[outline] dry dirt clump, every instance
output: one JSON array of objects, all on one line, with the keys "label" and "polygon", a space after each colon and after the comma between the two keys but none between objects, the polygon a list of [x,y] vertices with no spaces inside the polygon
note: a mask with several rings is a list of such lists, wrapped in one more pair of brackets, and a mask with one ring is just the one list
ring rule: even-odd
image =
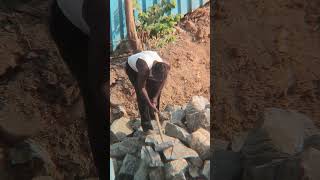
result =
[{"label": "dry dirt clump", "polygon": [[[177,28],[177,40],[162,48],[156,49],[152,49],[159,52],[160,55],[171,64],[171,69],[168,80],[161,97],[161,107],[162,109],[168,104],[184,105],[190,100],[192,96],[197,95],[203,96],[209,99],[210,75],[210,7],[208,3],[205,7],[198,9],[184,17],[184,18]],[[111,59],[111,83],[111,102],[117,104],[123,104],[129,115],[138,116],[138,109],[135,95],[131,95],[130,92],[132,87],[122,66],[121,63],[125,62],[127,57],[122,58]],[[122,48],[122,52],[127,50]]]},{"label": "dry dirt clump", "polygon": [[280,0],[270,1],[263,1],[249,0],[244,3],[234,0],[229,1],[217,1],[213,25],[215,46],[212,52],[216,58],[214,68],[216,75],[216,82],[214,92],[216,97],[214,105],[214,131],[224,136],[229,137],[234,133],[254,126],[264,108],[273,107],[296,110],[306,114],[320,127],[320,70],[320,61],[319,20],[320,4],[315,1]]}]

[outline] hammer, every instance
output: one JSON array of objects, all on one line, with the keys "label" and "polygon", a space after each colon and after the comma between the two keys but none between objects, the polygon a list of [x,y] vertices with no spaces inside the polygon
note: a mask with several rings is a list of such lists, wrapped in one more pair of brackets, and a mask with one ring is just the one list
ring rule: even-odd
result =
[{"label": "hammer", "polygon": [[155,116],[159,129],[160,136],[162,141],[162,143],[155,146],[155,150],[158,152],[163,151],[163,150],[168,148],[171,147],[172,147],[171,151],[171,155],[172,153],[173,147],[175,142],[172,141],[164,142],[163,133],[162,127],[160,123],[159,116],[157,112],[153,113],[155,114]]}]

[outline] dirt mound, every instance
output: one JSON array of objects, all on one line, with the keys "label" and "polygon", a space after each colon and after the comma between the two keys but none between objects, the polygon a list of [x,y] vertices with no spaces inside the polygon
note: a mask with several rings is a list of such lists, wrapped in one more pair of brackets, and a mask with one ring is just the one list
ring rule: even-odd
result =
[{"label": "dirt mound", "polygon": [[[66,66],[57,52],[54,44],[49,35],[47,26],[48,6],[48,1],[39,1],[35,0],[19,6],[15,12],[7,9],[2,9],[0,15],[0,82],[0,114],[1,118],[15,118],[15,124],[0,119],[0,124],[1,128],[6,128],[9,134],[24,135],[21,131],[23,124],[28,125],[40,122],[41,127],[34,126],[34,128],[26,126],[24,128],[29,127],[28,135],[32,134],[32,140],[38,145],[47,150],[51,159],[57,167],[56,174],[60,174],[64,179],[73,179],[76,177],[84,178],[94,174],[93,167],[93,163],[90,156],[90,151],[84,123],[84,112],[82,104],[82,99],[79,94],[79,89]],[[4,148],[4,152],[8,152],[2,135],[0,139],[0,149]],[[16,108],[10,108],[10,106],[16,106]],[[0,172],[2,172],[2,167],[0,167]],[[3,157],[8,157],[7,154]]]},{"label": "dirt mound", "polygon": [[259,112],[268,107],[276,107],[296,110],[306,114],[320,127],[320,95],[319,76],[320,61],[319,49],[320,45],[319,38],[319,23],[317,19],[319,15],[320,5],[314,1],[279,0],[271,1],[263,1],[249,0],[244,3],[234,0],[229,1],[217,1],[214,20],[214,41],[216,45],[213,52],[217,58],[215,69],[217,74],[215,88],[216,93],[214,119],[214,131],[229,138],[234,132],[253,127],[259,118]]},{"label": "dirt mound", "polygon": [[[177,28],[177,40],[162,48],[156,49],[162,57],[170,63],[172,68],[171,69],[168,80],[161,97],[161,110],[168,104],[184,105],[190,100],[193,95],[200,95],[209,98],[210,76],[209,78],[210,68],[210,9],[209,4],[204,7],[197,10],[185,16],[185,17]],[[111,98],[112,102],[123,105],[127,111],[129,115],[137,116],[138,112],[135,95],[129,94],[132,87],[122,66],[121,63],[125,62],[127,57],[111,59],[111,83]],[[119,54],[117,51],[115,54]]]}]

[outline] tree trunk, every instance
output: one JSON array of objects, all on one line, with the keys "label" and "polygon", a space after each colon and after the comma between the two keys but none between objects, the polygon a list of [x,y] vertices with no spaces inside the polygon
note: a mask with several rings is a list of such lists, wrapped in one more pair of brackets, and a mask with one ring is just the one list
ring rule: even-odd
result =
[{"label": "tree trunk", "polygon": [[133,7],[132,0],[125,0],[125,4],[126,22],[128,38],[130,45],[133,50],[133,51],[137,52],[138,51],[142,51],[142,46],[140,41],[137,35],[135,24],[133,11]]}]

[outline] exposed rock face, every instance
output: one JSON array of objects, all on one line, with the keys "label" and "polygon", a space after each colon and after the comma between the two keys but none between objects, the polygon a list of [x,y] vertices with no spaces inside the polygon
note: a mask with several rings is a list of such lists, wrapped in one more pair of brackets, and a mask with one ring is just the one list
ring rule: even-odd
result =
[{"label": "exposed rock face", "polygon": [[[162,142],[161,138],[159,134],[154,134],[152,135],[148,135],[145,139],[145,143],[149,145],[155,146],[157,144],[161,144]],[[173,141],[173,142],[178,141],[177,139],[169,136],[164,135],[164,142]]]},{"label": "exposed rock face", "polygon": [[238,134],[232,138],[231,149],[235,152],[239,152],[242,148],[248,135],[248,132],[242,132]]},{"label": "exposed rock face", "polygon": [[320,152],[318,149],[310,148],[303,153],[302,158],[302,162],[305,172],[305,177],[306,177],[311,180],[315,180],[320,179],[319,163],[320,161]]},{"label": "exposed rock face", "polygon": [[134,176],[134,180],[148,180],[149,171],[148,166],[144,161],[140,161],[139,167],[137,171]]},{"label": "exposed rock face", "polygon": [[162,167],[163,165],[162,161],[160,157],[159,153],[155,152],[152,148],[153,147],[147,146],[143,146],[141,150],[141,159],[150,167]]},{"label": "exposed rock face", "polygon": [[196,167],[201,168],[203,165],[203,160],[199,157],[193,157],[191,158],[187,158],[188,162],[192,165]]},{"label": "exposed rock face", "polygon": [[193,166],[189,166],[188,171],[191,177],[194,178],[199,178],[200,176],[200,172],[199,174],[200,171],[198,167]]},{"label": "exposed rock face", "polygon": [[[320,160],[318,159],[319,153],[318,149],[320,144],[319,131],[314,125],[311,120],[302,114],[292,110],[285,110],[277,108],[270,108],[263,111],[261,126],[253,129],[247,133],[240,133],[237,137],[233,137],[232,150],[241,153],[236,153],[228,151],[215,151],[213,155],[213,179],[231,179],[233,178],[249,180],[296,180],[305,178],[314,179],[319,179],[318,172],[313,170]],[[229,167],[228,172],[226,172],[224,167]]]},{"label": "exposed rock face", "polygon": [[[320,142],[319,130],[314,125],[306,116],[291,110],[284,110],[276,108],[269,108],[263,113],[261,126],[253,129],[248,132],[239,133],[232,138],[231,151],[226,148],[228,143],[224,141],[214,142],[213,153],[211,157],[213,162],[212,166],[213,170],[213,179],[219,179],[230,180],[234,179],[253,180],[295,180],[302,179],[303,175],[301,165],[303,165],[306,177],[311,178],[319,179],[317,171],[313,171],[316,163],[320,161],[317,159]],[[210,165],[205,161],[201,171],[202,175],[209,175],[207,170]],[[193,147],[200,147],[198,146],[190,146]]]},{"label": "exposed rock face", "polygon": [[[149,179],[156,180],[184,180],[192,178],[210,178],[208,170],[210,169],[210,163],[208,160],[210,157],[210,136],[208,131],[204,129],[211,125],[208,121],[210,114],[209,101],[202,97],[198,96],[192,98],[189,104],[183,107],[179,106],[167,106],[164,112],[161,112],[162,126],[165,130],[163,136],[163,140],[158,132],[159,128],[156,121],[152,120],[152,125],[155,133],[147,135],[141,130],[141,120],[137,118],[130,120],[124,116],[114,121],[111,126],[111,132],[114,140],[110,147],[110,154],[113,160],[115,174],[118,179],[124,179],[145,180]],[[219,139],[215,141],[218,149],[225,149],[230,143]],[[190,122],[195,123],[188,127],[184,124],[186,120],[186,114],[188,114]],[[204,121],[196,122],[197,116],[202,116]]]},{"label": "exposed rock face", "polygon": [[273,159],[277,159],[288,158],[289,156],[288,154],[281,152],[279,152],[273,144],[273,143],[270,139],[267,132],[265,130],[261,129],[255,129],[249,133],[248,137],[241,151],[242,156],[243,154],[245,166],[252,166],[261,165],[265,163],[271,162]]},{"label": "exposed rock face", "polygon": [[109,176],[114,176],[115,178],[115,176],[118,172],[121,166],[120,167],[116,159],[114,159],[110,158],[109,162],[110,166],[110,173],[111,175]]},{"label": "exposed rock face", "polygon": [[204,164],[204,166],[202,170],[202,175],[203,175],[208,179],[206,180],[210,180],[210,161],[205,161]]},{"label": "exposed rock face", "polygon": [[155,151],[160,152],[160,151],[164,151],[165,149],[172,148],[175,144],[175,142],[173,141],[169,141],[161,144],[156,144],[155,147]]},{"label": "exposed rock face", "polygon": [[160,167],[161,168],[157,167],[159,168],[151,168],[149,174],[149,179],[152,180],[164,180],[165,178],[164,168]]},{"label": "exposed rock face", "polygon": [[165,130],[165,134],[167,134],[169,136],[177,138],[183,142],[185,143],[189,143],[191,139],[191,135],[184,129],[178,126],[171,123],[167,123],[166,126]]},{"label": "exposed rock face", "polygon": [[24,94],[23,100],[21,97],[15,97],[16,101],[12,101],[8,102],[0,100],[1,105],[0,112],[0,132],[5,141],[14,142],[26,139],[36,134],[40,131],[41,127],[41,120],[40,111],[34,105],[33,99],[30,95],[26,94],[21,91],[21,94]]},{"label": "exposed rock face", "polygon": [[113,107],[111,111],[112,116],[112,120],[119,119],[123,117],[126,117],[127,115],[126,111],[123,106],[117,105],[114,109]]},{"label": "exposed rock face", "polygon": [[124,179],[133,179],[136,172],[138,168],[138,164],[139,160],[136,157],[129,154],[128,153],[123,161],[122,166],[119,173],[119,178]]},{"label": "exposed rock face", "polygon": [[193,132],[195,131],[199,128],[203,128],[209,131],[210,129],[210,108],[208,108],[209,102],[209,101],[203,97],[199,96],[194,96],[188,104],[185,111],[186,111],[186,124],[189,130],[189,131]]},{"label": "exposed rock face", "polygon": [[292,155],[302,151],[304,138],[304,120],[308,119],[303,115],[294,111],[288,110],[284,110],[276,108],[270,108],[265,110],[263,118],[264,122],[262,128],[267,134],[275,148],[279,151],[285,153]]},{"label": "exposed rock face", "polygon": [[244,179],[253,180],[257,180],[262,178],[263,177],[267,180],[277,179],[286,180],[297,180],[301,179],[302,175],[302,171],[299,167],[299,161],[295,159],[289,159],[287,160],[280,160],[271,162],[261,165],[253,167],[244,171],[244,175],[243,177]]},{"label": "exposed rock face", "polygon": [[170,115],[171,117],[170,112],[164,111],[165,112],[160,112],[159,117],[160,121],[163,121],[161,122],[166,121],[170,121],[171,118]]},{"label": "exposed rock face", "polygon": [[130,125],[133,130],[136,131],[141,129],[142,131],[141,124],[141,119],[137,119],[139,118],[135,119],[131,121],[130,120]]},{"label": "exposed rock face", "polygon": [[56,168],[48,153],[36,143],[30,140],[29,140],[22,142],[9,149],[8,158],[8,159],[10,163],[10,167],[11,171],[17,172],[21,172],[17,174],[15,174],[15,178],[22,179],[30,179],[39,174],[39,173],[50,176],[57,176],[57,175],[53,173],[56,172]]},{"label": "exposed rock face", "polygon": [[164,152],[163,152],[166,159],[167,160],[174,160],[188,158],[194,158],[199,157],[198,153],[192,149],[187,147],[177,140],[178,142],[171,148],[165,149]]},{"label": "exposed rock face", "polygon": [[183,122],[185,118],[185,110],[180,106],[167,106],[165,110],[169,113],[169,118],[168,120],[172,123],[181,127],[184,127],[185,126]]},{"label": "exposed rock face", "polygon": [[187,105],[185,110],[186,110],[187,113],[195,112],[199,112],[204,110],[209,107],[207,106],[210,105],[210,102],[205,98],[201,96],[193,96],[190,101]]},{"label": "exposed rock face", "polygon": [[187,161],[183,159],[178,159],[180,160],[176,160],[168,162],[165,166],[165,169],[166,179],[181,179],[185,178],[184,173],[188,166],[188,165]]},{"label": "exposed rock face", "polygon": [[[125,156],[117,177],[122,178],[169,180],[175,180],[194,179],[198,178],[203,179],[216,179],[231,180],[235,179],[252,180],[299,180],[303,176],[301,164],[303,165],[305,176],[310,179],[319,179],[319,174],[316,170],[319,161],[320,151],[320,134],[318,128],[304,115],[291,110],[285,110],[274,108],[266,109],[263,114],[261,126],[253,129],[247,132],[240,133],[232,138],[232,143],[222,139],[216,138],[210,141],[210,132],[205,129],[211,125],[207,120],[195,122],[201,118],[209,118],[210,110],[208,106],[208,101],[201,97],[194,97],[185,108],[174,106],[169,106],[166,111],[170,113],[170,118],[173,118],[172,112],[181,111],[185,112],[186,127],[178,122],[183,122],[183,120],[172,123],[171,119],[165,121],[164,143],[159,134],[153,134],[145,136],[140,129],[139,121],[131,122],[130,126],[127,126],[128,119],[121,122],[113,122],[119,127],[126,127],[119,131],[119,128],[114,133],[128,130],[128,133],[123,133],[117,143],[111,145],[111,155],[120,160]],[[210,172],[210,166],[212,166],[212,175]],[[128,137],[131,134],[137,137]],[[214,163],[210,165],[211,159]],[[169,146],[164,147],[164,144]]]},{"label": "exposed rock face", "polygon": [[207,159],[210,155],[210,136],[209,132],[202,128],[199,129],[193,133],[192,134],[190,145],[191,148],[196,150],[200,156],[201,157],[207,157]]},{"label": "exposed rock face", "polygon": [[119,141],[116,135],[111,131],[110,132],[110,137],[109,135],[110,139],[110,143],[111,145]]},{"label": "exposed rock face", "polygon": [[122,117],[122,118],[115,120],[112,124],[110,128],[111,130],[114,134],[119,140],[123,140],[128,135],[133,133],[133,129],[130,126],[130,120],[128,118]]},{"label": "exposed rock face", "polygon": [[115,158],[119,158],[123,157],[127,154],[136,154],[141,151],[140,150],[143,144],[139,138],[137,137],[129,137],[124,140],[124,141],[116,143],[111,145],[110,150],[110,156]]}]

